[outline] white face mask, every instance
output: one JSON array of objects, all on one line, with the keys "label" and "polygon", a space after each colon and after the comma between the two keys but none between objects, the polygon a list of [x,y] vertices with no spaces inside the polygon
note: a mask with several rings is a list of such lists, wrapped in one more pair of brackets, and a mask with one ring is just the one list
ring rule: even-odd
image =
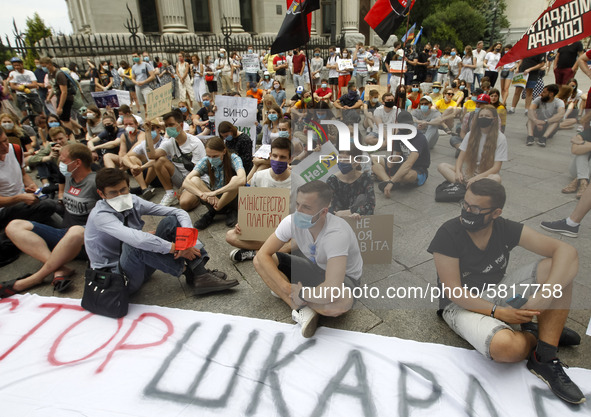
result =
[{"label": "white face mask", "polygon": [[106,199],[106,201],[112,208],[118,212],[122,212],[133,208],[132,194],[128,193],[126,194],[122,194],[116,197],[110,199]]},{"label": "white face mask", "polygon": [[125,129],[128,133],[129,134],[133,133],[134,131],[135,133],[136,128],[133,126],[126,126]]}]

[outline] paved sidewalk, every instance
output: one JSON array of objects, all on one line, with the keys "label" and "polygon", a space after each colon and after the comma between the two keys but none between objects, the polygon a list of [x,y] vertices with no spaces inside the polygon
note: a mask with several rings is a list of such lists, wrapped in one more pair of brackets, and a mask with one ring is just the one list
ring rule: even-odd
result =
[{"label": "paved sidewalk", "polygon": [[[460,214],[459,206],[449,203],[434,203],[435,187],[444,180],[437,171],[437,164],[441,162],[454,163],[454,152],[448,144],[449,136],[442,136],[433,151],[429,179],[421,189],[398,191],[390,201],[376,190],[377,205],[376,214],[393,213],[395,226],[392,265],[365,266],[363,281],[383,289],[390,286],[420,286],[435,285],[436,277],[432,257],[426,250],[438,227],[447,220]],[[569,140],[575,134],[575,130],[559,131],[546,148],[525,146],[526,133],[522,99],[516,113],[508,116],[507,137],[509,145],[509,161],[503,164],[501,175],[508,194],[504,217],[521,222],[545,234],[538,226],[541,220],[553,220],[566,217],[577,203],[573,195],[562,195],[560,189],[570,182],[568,171],[571,157]],[[228,256],[231,249],[225,241],[225,234],[228,229],[222,219],[199,235],[213,258],[208,266],[222,270],[240,281],[240,285],[224,293],[194,298],[181,280],[159,272],[132,298],[132,302],[253,317],[291,323],[291,312],[283,302],[273,297],[253,268],[252,261],[233,265]],[[425,309],[423,303],[417,303],[416,308],[392,300],[390,303],[363,301],[351,312],[337,319],[321,318],[320,325],[342,329],[469,348],[468,344],[454,334],[436,314],[434,306]],[[589,275],[591,260],[587,255],[591,252],[591,220],[585,218],[577,239],[553,235],[575,246],[579,250],[580,268],[575,283],[575,308],[570,313],[567,325],[583,335],[591,317],[591,282]],[[570,365],[591,369],[591,337],[583,336],[582,346],[561,349],[560,357]],[[2,281],[40,267],[38,262],[22,254],[18,261],[0,270]],[[82,296],[84,263],[73,262],[77,272],[72,292],[58,296],[77,298]],[[517,247],[512,253],[509,270],[536,259]],[[45,285],[35,288],[30,292],[48,296],[52,295],[51,278],[47,277]],[[589,89],[589,80],[580,73],[578,77],[583,92]],[[153,219],[147,219],[146,230],[154,230],[156,224]],[[190,214],[195,220],[205,210],[201,207]],[[161,190],[151,201],[158,202],[163,194]],[[554,82],[554,76],[546,76],[546,84]]]}]

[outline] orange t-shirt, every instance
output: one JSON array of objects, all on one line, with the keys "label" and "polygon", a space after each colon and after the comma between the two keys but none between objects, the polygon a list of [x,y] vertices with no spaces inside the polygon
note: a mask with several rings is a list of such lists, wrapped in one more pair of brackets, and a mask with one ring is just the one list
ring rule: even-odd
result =
[{"label": "orange t-shirt", "polygon": [[257,104],[260,104],[262,100],[263,96],[263,90],[259,88],[260,89],[257,89],[256,93],[251,89],[248,90],[246,94],[247,97],[257,98]]}]

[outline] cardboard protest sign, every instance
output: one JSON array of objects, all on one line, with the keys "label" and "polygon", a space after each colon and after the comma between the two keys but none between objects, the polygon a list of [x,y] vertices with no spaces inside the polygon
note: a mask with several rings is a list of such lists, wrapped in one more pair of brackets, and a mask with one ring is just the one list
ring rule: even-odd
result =
[{"label": "cardboard protest sign", "polygon": [[386,85],[369,85],[369,84],[365,86],[365,96],[366,101],[369,100],[370,95],[370,91],[375,90],[377,90],[379,99],[382,100],[383,93],[384,94],[388,92],[389,92],[389,87]]},{"label": "cardboard protest sign", "polygon": [[516,87],[520,87],[525,88],[530,74],[518,73],[513,76],[512,83],[512,85]]},{"label": "cardboard protest sign", "polygon": [[216,132],[219,132],[219,124],[224,121],[228,121],[234,125],[240,131],[251,137],[253,146],[253,154],[256,149],[256,127],[255,123],[257,120],[257,100],[249,97],[233,97],[218,95],[215,100],[217,108],[215,116]]},{"label": "cardboard protest sign", "polygon": [[172,104],[172,82],[165,85],[154,90],[149,94],[147,96],[147,121],[157,117],[161,116],[166,113],[170,112]]},{"label": "cardboard protest sign", "polygon": [[362,216],[359,220],[351,218],[345,218],[354,231],[357,238],[364,264],[390,264],[392,261],[393,235],[393,230],[394,224],[393,219],[393,215],[372,215],[370,216]]},{"label": "cardboard protest sign", "polygon": [[241,187],[240,186],[238,200],[238,223],[242,232],[241,239],[245,240],[264,241],[273,233],[283,218],[289,215],[289,202],[290,190],[286,188]]},{"label": "cardboard protest sign", "polygon": [[90,92],[98,108],[105,108],[108,106],[111,108],[118,108],[123,104],[130,105],[130,95],[128,91],[114,90],[110,90],[106,91],[96,92]]},{"label": "cardboard protest sign", "polygon": [[176,232],[175,249],[180,251],[188,249],[192,247],[196,244],[198,237],[198,230],[194,228],[177,227]]}]

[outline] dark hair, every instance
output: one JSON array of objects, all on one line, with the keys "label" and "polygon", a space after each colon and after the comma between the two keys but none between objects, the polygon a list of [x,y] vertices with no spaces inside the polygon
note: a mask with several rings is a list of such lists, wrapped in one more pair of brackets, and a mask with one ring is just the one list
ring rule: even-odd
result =
[{"label": "dark hair", "polygon": [[163,115],[163,121],[165,121],[170,118],[174,118],[176,122],[180,124],[183,123],[184,117],[183,119],[183,115],[181,111],[177,109],[174,110]]},{"label": "dark hair", "polygon": [[329,185],[324,182],[317,180],[306,183],[297,189],[297,193],[309,194],[310,193],[317,193],[318,199],[324,207],[329,207],[331,201],[333,196],[333,192]]},{"label": "dark hair", "polygon": [[[205,148],[215,150],[221,152],[226,151],[222,159],[222,164],[224,175],[224,186],[228,184],[231,178],[236,174],[233,169],[231,160],[231,156],[230,152],[225,145],[224,140],[219,137],[213,136],[206,142]],[[208,172],[210,179],[210,183],[213,188],[217,182],[213,168],[209,162],[207,162],[208,168]]]},{"label": "dark hair", "polygon": [[92,154],[88,147],[80,143],[75,143],[73,144],[69,144],[65,146],[61,150],[67,150],[68,154],[72,160],[80,159],[82,163],[86,168],[90,169],[92,162]]},{"label": "dark hair", "polygon": [[289,152],[289,156],[291,159],[292,153],[292,144],[290,139],[288,138],[279,137],[279,138],[274,139],[271,144],[271,150],[275,149],[279,149],[288,150]]},{"label": "dark hair", "polygon": [[548,92],[553,93],[555,97],[558,94],[559,90],[559,88],[557,84],[552,84],[545,86]]},{"label": "dark hair", "polygon": [[131,113],[131,109],[129,105],[125,104],[122,104],[119,108],[119,113]]},{"label": "dark hair", "polygon": [[506,194],[504,186],[499,183],[498,182],[488,178],[483,178],[472,183],[469,189],[474,195],[481,196],[489,197],[494,208],[503,208],[506,200]]},{"label": "dark hair", "polygon": [[234,137],[236,137],[237,133],[237,129],[231,122],[227,121],[224,121],[219,124],[218,129],[218,133],[223,134],[230,132],[231,132]]},{"label": "dark hair", "polygon": [[107,186],[108,187],[113,187],[124,181],[129,185],[129,178],[125,171],[115,168],[104,168],[99,170],[96,176],[95,181],[97,189],[104,193]]}]

